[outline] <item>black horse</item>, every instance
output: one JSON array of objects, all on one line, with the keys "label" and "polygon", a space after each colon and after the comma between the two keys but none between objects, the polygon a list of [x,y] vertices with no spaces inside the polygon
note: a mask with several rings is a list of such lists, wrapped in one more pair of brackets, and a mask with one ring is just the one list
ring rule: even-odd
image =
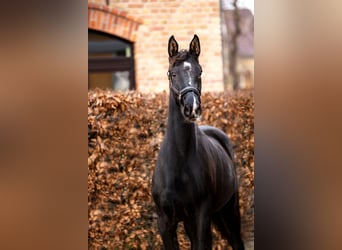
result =
[{"label": "black horse", "polygon": [[185,230],[191,240],[191,249],[212,249],[211,222],[215,225],[223,237],[227,239],[232,246],[234,250],[243,250],[244,246],[240,234],[240,219],[238,186],[236,173],[233,161],[233,154],[232,145],[228,137],[219,129],[208,126],[199,126],[194,122],[201,116],[201,76],[202,70],[198,60],[200,52],[199,36],[195,35],[190,44],[189,51],[183,50],[178,51],[178,43],[172,35],[168,41],[169,69],[168,73],[170,88],[168,123],[166,134],[161,146],[152,181],[152,193],[158,216],[158,225],[163,241],[164,249],[179,249],[176,230],[179,221],[183,221]]}]

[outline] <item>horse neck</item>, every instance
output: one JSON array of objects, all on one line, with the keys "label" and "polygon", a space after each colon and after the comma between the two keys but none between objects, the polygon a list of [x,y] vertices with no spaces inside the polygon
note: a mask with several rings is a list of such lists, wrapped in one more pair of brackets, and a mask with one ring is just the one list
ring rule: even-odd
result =
[{"label": "horse neck", "polygon": [[169,102],[168,125],[166,133],[169,141],[173,146],[171,147],[174,153],[179,157],[183,158],[187,156],[190,150],[195,149],[196,145],[196,130],[197,128],[195,123],[186,122],[180,110],[180,108],[177,104],[174,97],[170,92]]}]

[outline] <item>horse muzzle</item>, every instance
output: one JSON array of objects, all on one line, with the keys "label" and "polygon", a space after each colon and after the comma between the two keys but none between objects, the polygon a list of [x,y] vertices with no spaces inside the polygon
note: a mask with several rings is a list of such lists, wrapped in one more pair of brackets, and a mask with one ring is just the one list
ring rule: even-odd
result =
[{"label": "horse muzzle", "polygon": [[198,120],[201,116],[202,112],[200,98],[198,95],[193,92],[188,92],[183,98],[182,112],[184,117],[191,122],[194,122]]}]

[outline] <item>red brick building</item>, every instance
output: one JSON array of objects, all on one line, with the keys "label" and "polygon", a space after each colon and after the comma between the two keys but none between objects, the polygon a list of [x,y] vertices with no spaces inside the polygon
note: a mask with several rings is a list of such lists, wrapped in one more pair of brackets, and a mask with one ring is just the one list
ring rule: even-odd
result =
[{"label": "red brick building", "polygon": [[222,51],[220,24],[220,0],[186,0],[182,1],[166,0],[88,0],[89,53],[89,87],[106,87],[120,90],[131,89],[136,89],[143,92],[156,92],[168,89],[168,82],[166,74],[168,65],[167,43],[170,36],[174,35],[181,48],[187,49],[194,34],[199,36],[201,43],[201,49],[200,62],[203,68],[203,75],[202,79],[204,91],[212,90],[219,91],[223,90]]}]

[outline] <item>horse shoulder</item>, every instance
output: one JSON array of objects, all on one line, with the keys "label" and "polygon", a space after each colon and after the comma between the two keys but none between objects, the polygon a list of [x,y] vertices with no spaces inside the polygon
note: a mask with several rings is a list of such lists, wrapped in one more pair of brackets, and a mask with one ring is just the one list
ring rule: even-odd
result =
[{"label": "horse shoulder", "polygon": [[201,125],[203,126],[199,126],[201,132],[202,132],[208,136],[209,137],[214,139],[221,144],[222,147],[224,148],[231,159],[234,160],[234,156],[233,147],[232,143],[228,136],[221,130],[215,127],[210,126],[206,125]]},{"label": "horse shoulder", "polygon": [[[207,135],[202,129],[199,133],[200,142],[199,153],[202,157],[200,158],[206,159],[207,171],[210,177],[212,189],[213,193],[219,193],[223,190],[227,191],[226,197],[230,197],[233,189],[234,190],[237,188],[236,181],[236,174],[235,167],[233,161],[227,151],[228,150],[228,146],[222,143],[218,138],[222,137],[223,132],[217,134],[221,137],[216,136],[218,135],[212,136],[211,135],[216,133],[218,129],[208,126],[204,129],[210,129],[210,131]],[[224,137],[221,139],[225,139]]]}]

